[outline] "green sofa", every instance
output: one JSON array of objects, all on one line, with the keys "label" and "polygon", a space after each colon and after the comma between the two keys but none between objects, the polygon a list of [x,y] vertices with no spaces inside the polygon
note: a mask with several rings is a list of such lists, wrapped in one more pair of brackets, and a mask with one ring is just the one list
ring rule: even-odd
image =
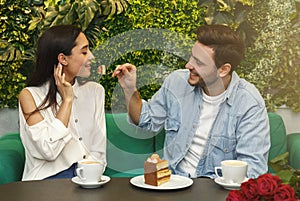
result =
[{"label": "green sofa", "polygon": [[[106,113],[107,137],[107,167],[104,174],[113,177],[132,177],[143,173],[143,163],[146,158],[154,152],[162,154],[163,143],[164,141],[164,131],[157,133],[146,132],[134,126],[128,124],[126,119],[127,117],[126,113],[114,114]],[[3,184],[21,180],[22,173],[25,159],[24,154],[24,150],[20,138],[19,133],[10,133],[0,137],[0,184]],[[295,168],[300,169],[300,133],[291,134],[286,136],[286,130],[282,118],[278,115],[274,113],[268,113],[270,122],[271,134],[271,147],[269,155],[269,160],[270,160],[279,155],[289,151],[290,155],[290,164]],[[272,172],[271,168],[269,171]]]},{"label": "green sofa", "polygon": [[[163,130],[159,133],[146,132],[134,126],[127,123],[127,113],[122,113],[116,114],[106,113],[107,139],[107,167],[104,174],[113,177],[132,177],[143,173],[143,162],[154,152],[160,152],[158,147],[163,147],[164,134]],[[9,133],[0,137],[0,184],[3,184],[21,180],[24,165],[25,157],[24,149],[20,137],[19,133]]]}]

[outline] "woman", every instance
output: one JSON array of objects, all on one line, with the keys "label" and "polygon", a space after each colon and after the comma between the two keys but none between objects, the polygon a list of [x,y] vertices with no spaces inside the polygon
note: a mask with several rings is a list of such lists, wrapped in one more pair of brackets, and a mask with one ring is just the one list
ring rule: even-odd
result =
[{"label": "woman", "polygon": [[84,82],[79,82],[79,77],[87,78],[90,74],[91,66],[91,61],[95,58],[89,49],[89,44],[87,39],[83,32],[77,27],[70,25],[59,25],[50,28],[42,34],[38,41],[36,67],[28,83],[27,87],[22,90],[19,96],[19,110],[20,134],[25,150],[26,160],[22,180],[36,180],[54,178],[70,178],[74,176],[74,171],[76,167],[76,162],[85,158],[90,158],[101,162],[106,166],[106,131],[104,107],[104,88],[97,83],[88,81]]}]

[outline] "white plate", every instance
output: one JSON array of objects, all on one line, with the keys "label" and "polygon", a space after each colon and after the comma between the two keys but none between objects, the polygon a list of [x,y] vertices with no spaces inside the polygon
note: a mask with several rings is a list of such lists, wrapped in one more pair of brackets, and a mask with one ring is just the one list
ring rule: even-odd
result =
[{"label": "white plate", "polygon": [[177,175],[171,175],[170,181],[159,186],[155,186],[149,185],[144,183],[144,175],[139,175],[141,176],[137,176],[130,179],[130,183],[135,186],[148,189],[163,190],[167,190],[178,189],[188,187],[192,185],[193,184],[193,180],[189,178]]},{"label": "white plate", "polygon": [[[218,177],[214,179],[215,183],[216,183],[224,187],[225,189],[230,190],[236,190],[240,189],[240,185],[242,184],[236,183],[225,183],[224,179],[222,177]],[[248,181],[248,178],[244,178],[246,179],[241,183]]]},{"label": "white plate", "polygon": [[80,178],[78,177],[77,176],[72,178],[72,182],[73,182],[79,185],[84,188],[96,188],[101,186],[105,184],[110,181],[110,177],[103,175],[102,174],[101,180],[100,182],[90,183],[86,183],[82,182]]}]

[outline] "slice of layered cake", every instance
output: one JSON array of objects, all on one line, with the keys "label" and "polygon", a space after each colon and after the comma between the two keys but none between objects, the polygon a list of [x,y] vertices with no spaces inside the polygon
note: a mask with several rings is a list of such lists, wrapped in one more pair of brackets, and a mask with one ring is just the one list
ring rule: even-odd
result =
[{"label": "slice of layered cake", "polygon": [[144,164],[144,176],[145,184],[153,185],[154,186],[158,186],[162,184],[170,181],[171,172],[172,171],[168,169],[168,162],[169,161],[160,159],[159,155],[157,154],[152,154],[152,156],[145,161]]}]

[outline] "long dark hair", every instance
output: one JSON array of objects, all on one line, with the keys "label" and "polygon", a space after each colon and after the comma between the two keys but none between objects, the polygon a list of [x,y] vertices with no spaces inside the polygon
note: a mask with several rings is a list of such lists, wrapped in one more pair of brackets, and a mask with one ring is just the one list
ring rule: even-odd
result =
[{"label": "long dark hair", "polygon": [[244,43],[242,39],[235,31],[224,25],[205,25],[199,27],[197,31],[197,38],[199,42],[207,46],[211,47],[214,51],[214,60],[217,68],[221,67],[223,64],[227,63],[231,64],[232,68],[231,67],[231,72],[238,66],[244,57],[245,48]]},{"label": "long dark hair", "polygon": [[49,81],[49,90],[45,98],[35,111],[34,110],[31,114],[37,111],[51,107],[55,110],[57,105],[56,96],[58,91],[55,83],[54,74],[54,66],[58,64],[58,55],[61,53],[68,56],[71,55],[73,47],[76,46],[76,40],[78,36],[82,31],[81,29],[75,26],[71,25],[57,25],[59,26],[54,26],[45,31],[38,40],[38,43],[36,55],[36,64],[35,69],[32,74],[26,86],[34,86],[38,87],[44,84]]}]

